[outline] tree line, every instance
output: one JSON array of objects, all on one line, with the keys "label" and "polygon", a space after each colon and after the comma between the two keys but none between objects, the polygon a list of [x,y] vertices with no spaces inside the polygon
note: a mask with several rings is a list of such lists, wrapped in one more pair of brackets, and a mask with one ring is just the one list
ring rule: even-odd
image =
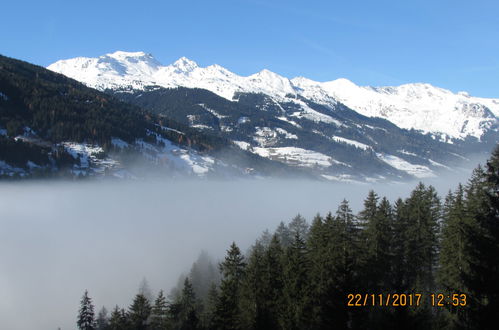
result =
[{"label": "tree line", "polygon": [[[399,198],[394,203],[370,190],[360,212],[354,215],[345,199],[334,214],[316,215],[310,224],[299,214],[287,224],[281,223],[273,233],[265,231],[245,256],[235,243],[230,246],[224,260],[219,263],[219,275],[208,262],[201,268],[199,260],[176,292],[167,299],[162,291],[154,298],[149,298],[140,291],[127,309],[116,306],[110,313],[104,308],[96,315],[87,291],[83,296],[77,322],[79,329],[345,329],[494,329],[499,307],[499,145],[485,167],[478,166],[467,183],[449,192],[442,200],[432,186],[419,183],[406,199]],[[423,299],[418,306],[348,306],[348,295],[358,293],[364,295],[421,294]],[[429,297],[438,293],[444,297],[442,306],[430,301]],[[454,294],[465,295],[458,305],[450,303]]]}]

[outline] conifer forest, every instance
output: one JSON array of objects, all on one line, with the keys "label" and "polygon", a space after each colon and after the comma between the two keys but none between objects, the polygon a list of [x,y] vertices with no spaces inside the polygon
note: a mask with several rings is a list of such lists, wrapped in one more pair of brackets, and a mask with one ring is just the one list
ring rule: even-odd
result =
[{"label": "conifer forest", "polygon": [[128,306],[106,306],[99,309],[92,303],[91,292],[84,291],[77,317],[78,329],[297,329],[495,329],[499,304],[499,145],[485,165],[476,167],[467,183],[459,184],[445,196],[438,196],[434,187],[420,183],[413,189],[408,198],[391,201],[371,190],[364,200],[362,210],[354,215],[346,199],[334,211],[323,215],[318,214],[309,222],[299,214],[286,224],[282,222],[274,232],[265,231],[247,253],[243,253],[235,242],[230,245],[223,260],[215,265],[202,256],[193,265],[191,271],[169,295],[162,290],[154,297],[145,283]]}]

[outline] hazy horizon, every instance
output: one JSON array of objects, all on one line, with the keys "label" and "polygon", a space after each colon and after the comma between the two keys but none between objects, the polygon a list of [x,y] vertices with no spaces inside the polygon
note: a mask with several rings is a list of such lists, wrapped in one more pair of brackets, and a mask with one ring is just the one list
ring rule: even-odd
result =
[{"label": "hazy horizon", "polygon": [[[74,329],[81,295],[88,289],[98,311],[104,304],[110,311],[116,304],[127,309],[138,289],[141,280],[146,277],[155,295],[161,288],[167,292],[175,286],[180,275],[188,270],[202,249],[215,258],[222,258],[230,244],[235,241],[245,252],[265,229],[274,230],[281,221],[289,222],[298,212],[310,222],[314,215],[334,212],[344,198],[348,200],[355,214],[359,211],[369,190],[373,189],[381,196],[386,196],[392,201],[398,197],[406,198],[418,182],[386,184],[357,184],[283,180],[246,180],[224,181],[196,180],[162,180],[158,181],[79,181],[73,182],[29,181],[0,184],[0,288],[3,298],[0,302],[0,319],[3,327],[11,330],[36,329]],[[460,182],[465,183],[471,173],[453,173],[456,177],[441,177],[422,181],[434,185],[442,198]]]}]

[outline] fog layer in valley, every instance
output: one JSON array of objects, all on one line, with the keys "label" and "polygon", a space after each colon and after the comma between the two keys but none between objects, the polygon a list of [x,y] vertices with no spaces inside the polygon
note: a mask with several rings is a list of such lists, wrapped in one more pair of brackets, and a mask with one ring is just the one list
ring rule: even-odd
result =
[{"label": "fog layer in valley", "polygon": [[[117,304],[127,309],[145,276],[155,295],[160,288],[168,292],[176,284],[180,274],[188,270],[202,249],[220,259],[233,240],[245,251],[265,229],[274,230],[280,221],[288,221],[299,212],[309,220],[317,213],[334,212],[343,198],[350,200],[353,211],[358,213],[369,190],[373,189],[381,196],[385,195],[392,201],[398,197],[406,197],[417,183],[372,185],[288,181],[255,180],[224,182],[202,181],[121,182],[82,182],[62,183],[36,182],[0,183],[0,328],[13,330],[22,329],[75,329],[79,300],[87,288],[98,310],[104,305],[110,310]],[[434,185],[442,197],[450,189],[454,189],[459,181],[465,183],[471,171],[455,176],[424,181]]]}]

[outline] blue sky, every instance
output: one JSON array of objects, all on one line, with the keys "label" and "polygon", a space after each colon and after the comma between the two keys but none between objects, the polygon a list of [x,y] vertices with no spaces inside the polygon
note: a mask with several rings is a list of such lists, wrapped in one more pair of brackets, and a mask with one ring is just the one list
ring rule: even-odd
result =
[{"label": "blue sky", "polygon": [[402,1],[367,0],[333,1],[256,0],[206,1],[118,1],[110,0],[92,1],[17,1],[4,1],[1,6],[0,35],[0,53],[45,66],[59,59],[81,56],[93,57],[119,50],[150,52],[165,65],[184,55],[203,66],[217,63],[238,74],[248,75],[266,68],[288,77],[302,76],[321,81],[345,77],[360,85],[396,85],[411,82],[425,82],[454,91],[465,90],[476,96],[499,98],[499,1],[424,0]]}]

